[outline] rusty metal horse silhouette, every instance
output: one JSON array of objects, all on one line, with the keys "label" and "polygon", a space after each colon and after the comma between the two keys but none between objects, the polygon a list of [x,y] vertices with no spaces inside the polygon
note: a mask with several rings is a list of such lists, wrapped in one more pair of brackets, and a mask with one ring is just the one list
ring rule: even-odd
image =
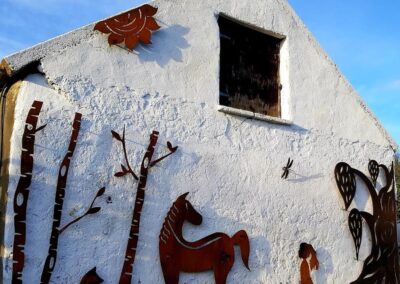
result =
[{"label": "rusty metal horse silhouette", "polygon": [[159,236],[159,247],[160,259],[165,282],[167,284],[179,284],[179,272],[200,272],[210,270],[214,270],[214,275],[216,284],[224,284],[231,269],[234,263],[234,245],[240,246],[242,261],[249,271],[248,263],[250,248],[247,233],[243,230],[237,232],[231,237],[223,233],[215,233],[194,242],[189,242],[184,239],[182,233],[182,228],[183,224],[186,220],[195,225],[200,225],[202,222],[202,217],[185,198],[189,193],[185,193],[178,198],[173,204],[166,217]]}]

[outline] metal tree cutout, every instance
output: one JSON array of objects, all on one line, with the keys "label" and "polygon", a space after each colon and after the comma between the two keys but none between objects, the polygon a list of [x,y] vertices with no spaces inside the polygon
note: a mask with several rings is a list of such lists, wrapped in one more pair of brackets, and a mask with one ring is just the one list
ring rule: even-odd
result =
[{"label": "metal tree cutout", "polygon": [[128,242],[125,254],[123,267],[120,276],[119,284],[127,284],[131,283],[133,267],[138,242],[140,225],[141,214],[144,202],[145,194],[145,189],[149,170],[158,163],[175,152],[178,147],[173,147],[169,141],[167,142],[167,146],[169,153],[157,159],[153,160],[153,156],[158,139],[159,132],[153,131],[150,137],[150,141],[142,161],[139,176],[135,174],[129,162],[126,148],[125,129],[124,127],[122,138],[116,131],[111,131],[113,138],[120,142],[123,148],[123,153],[126,165],[121,165],[121,171],[114,174],[117,177],[122,177],[128,174],[130,174],[138,183],[134,205],[132,220],[129,235]]},{"label": "metal tree cutout", "polygon": [[[312,245],[305,243],[301,243],[300,246],[299,253],[299,257],[303,259],[302,260],[300,268],[300,284],[313,284],[312,277],[311,279],[310,271],[314,269],[318,270],[319,266],[319,262],[317,258],[316,252]],[[311,259],[308,261],[309,257]]]},{"label": "metal tree cutout", "polygon": [[58,239],[62,232],[71,225],[88,215],[97,213],[102,208],[98,207],[92,207],[96,198],[104,194],[105,188],[101,188],[97,193],[88,210],[84,215],[71,222],[62,228],[60,229],[63,206],[70,162],[75,150],[80,129],[82,115],[79,113],[75,113],[72,132],[69,144],[68,149],[60,166],[59,171],[56,190],[52,229],[51,234],[48,252],[43,269],[40,283],[49,283],[51,276],[56,264],[57,257]]},{"label": "metal tree cutout", "polygon": [[[356,192],[356,176],[360,178],[365,185],[372,199],[373,213],[361,211],[355,208],[350,212],[349,219],[349,228],[355,244],[357,259],[362,237],[362,226],[361,217],[365,220],[371,233],[372,243],[372,247],[370,255],[365,259],[362,271],[358,279],[352,282],[353,284],[366,283],[399,283],[400,279],[398,256],[396,221],[396,211],[395,188],[393,164],[390,170],[384,165],[373,160],[369,162],[368,168],[371,178],[371,180],[361,172],[344,163],[337,164],[335,168],[335,177],[340,192],[346,205],[347,210]],[[384,174],[386,184],[377,192],[375,188],[376,182],[381,170]]]},{"label": "metal tree cutout", "polygon": [[131,50],[135,48],[139,42],[146,44],[151,44],[151,32],[159,29],[160,27],[153,17],[156,13],[158,9],[147,4],[144,5],[106,20],[98,22],[93,29],[109,35],[108,39],[109,45],[116,45],[125,42],[126,47]]},{"label": "metal tree cutout", "polygon": [[247,269],[249,269],[248,262],[250,251],[249,239],[246,232],[243,230],[238,231],[231,237],[223,233],[215,233],[194,242],[188,242],[183,238],[182,227],[186,220],[195,225],[200,225],[202,222],[202,217],[193,207],[190,202],[186,200],[187,192],[179,197],[173,204],[168,212],[159,235],[159,250],[160,258],[164,279],[166,284],[178,284],[180,271],[189,272],[201,272],[210,270],[214,270],[216,284],[225,284],[228,275],[234,263],[235,255],[234,246],[240,246],[242,260]]},{"label": "metal tree cutout", "polygon": [[43,103],[40,101],[34,101],[28,113],[22,138],[22,146],[20,168],[20,173],[21,173],[15,193],[14,198],[14,226],[15,230],[13,248],[13,266],[12,283],[22,283],[22,275],[25,259],[24,249],[26,240],[26,216],[29,194],[29,188],[31,183],[32,177],[34,146],[36,133],[43,129],[46,125],[37,128],[38,117]]}]

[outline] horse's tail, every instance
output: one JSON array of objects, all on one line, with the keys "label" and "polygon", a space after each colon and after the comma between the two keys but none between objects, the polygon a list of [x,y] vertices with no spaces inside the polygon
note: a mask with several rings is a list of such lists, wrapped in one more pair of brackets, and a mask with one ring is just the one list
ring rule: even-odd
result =
[{"label": "horse's tail", "polygon": [[239,231],[233,235],[232,239],[234,243],[234,245],[238,245],[240,248],[242,260],[247,269],[250,270],[248,263],[249,258],[250,248],[249,241],[247,233],[243,230],[241,230]]}]

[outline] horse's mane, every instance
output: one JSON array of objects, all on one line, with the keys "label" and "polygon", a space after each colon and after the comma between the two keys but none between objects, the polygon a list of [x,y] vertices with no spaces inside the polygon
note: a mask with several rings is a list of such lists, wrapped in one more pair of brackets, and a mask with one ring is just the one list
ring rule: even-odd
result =
[{"label": "horse's mane", "polygon": [[179,197],[173,204],[170,208],[169,210],[162,226],[162,230],[160,231],[159,240],[165,244],[168,240],[172,233],[169,228],[168,222],[172,227],[176,220],[178,216],[178,214],[182,214],[179,204],[178,204],[181,200]]}]

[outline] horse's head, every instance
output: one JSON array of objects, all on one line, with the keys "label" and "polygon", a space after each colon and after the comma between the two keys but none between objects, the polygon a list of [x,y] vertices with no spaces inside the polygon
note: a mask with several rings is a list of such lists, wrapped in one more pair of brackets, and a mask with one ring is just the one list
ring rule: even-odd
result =
[{"label": "horse's head", "polygon": [[200,225],[202,222],[202,217],[193,207],[190,202],[186,200],[186,196],[188,195],[188,192],[179,197],[178,200],[182,207],[180,207],[186,211],[185,215],[185,219],[194,225]]},{"label": "horse's head", "polygon": [[310,264],[310,268],[313,269],[318,269],[319,263],[318,258],[317,260],[316,252],[313,247],[312,245],[305,243],[301,243],[300,246],[299,253],[299,257],[305,260],[309,258],[311,254]]}]

